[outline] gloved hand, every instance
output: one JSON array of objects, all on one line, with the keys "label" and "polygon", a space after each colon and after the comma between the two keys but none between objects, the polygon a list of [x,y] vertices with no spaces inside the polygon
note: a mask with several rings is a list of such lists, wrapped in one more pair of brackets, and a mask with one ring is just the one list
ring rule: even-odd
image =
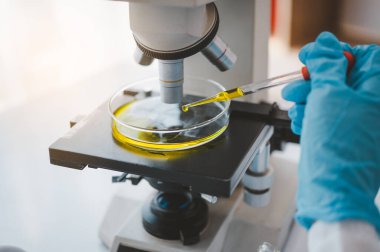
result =
[{"label": "gloved hand", "polygon": [[[375,45],[351,47],[347,44],[341,43],[331,33],[322,33],[316,40],[303,48],[300,53],[300,59],[308,68],[311,75],[311,81],[300,81],[292,84],[285,88],[283,92],[284,98],[297,103],[288,113],[292,120],[292,128],[295,133],[301,134],[301,158],[299,167],[296,220],[307,229],[316,221],[333,222],[349,219],[353,219],[366,221],[374,225],[380,236],[380,217],[379,210],[374,203],[374,199],[380,187],[380,47]],[[342,51],[349,51],[355,56],[356,62],[348,77],[346,77],[347,61]]]}]

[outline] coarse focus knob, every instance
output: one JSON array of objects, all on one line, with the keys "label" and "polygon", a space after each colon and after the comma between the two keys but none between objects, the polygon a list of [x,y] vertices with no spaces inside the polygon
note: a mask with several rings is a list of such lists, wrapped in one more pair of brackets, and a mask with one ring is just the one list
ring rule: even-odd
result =
[{"label": "coarse focus knob", "polygon": [[274,173],[272,168],[268,167],[267,171],[265,173],[261,174],[257,174],[253,173],[248,170],[244,176],[242,180],[245,187],[256,191],[261,191],[269,189],[272,186],[273,182],[273,175]]},{"label": "coarse focus knob", "polygon": [[263,207],[269,204],[271,197],[271,191],[270,189],[273,183],[273,174],[274,174],[273,170],[269,165],[267,172],[263,174],[256,174],[248,171],[243,177],[244,191],[244,202],[253,207]]}]

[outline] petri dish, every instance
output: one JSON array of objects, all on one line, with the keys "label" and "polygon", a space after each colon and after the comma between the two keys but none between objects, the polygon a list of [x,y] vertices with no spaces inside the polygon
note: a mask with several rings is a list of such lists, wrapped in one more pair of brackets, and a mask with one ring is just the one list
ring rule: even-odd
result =
[{"label": "petri dish", "polygon": [[227,127],[229,122],[229,109],[230,101],[212,103],[204,106],[195,107],[186,112],[182,111],[182,105],[201,99],[225,90],[223,86],[214,81],[200,78],[190,77],[186,77],[184,83],[184,94],[182,102],[178,104],[166,104],[161,101],[159,81],[158,78],[147,79],[133,83],[122,88],[112,96],[109,102],[109,113],[112,118],[112,134],[115,140],[122,144],[127,144],[136,147],[148,150],[161,151],[175,151],[193,148],[202,145],[211,141],[223,134]]}]

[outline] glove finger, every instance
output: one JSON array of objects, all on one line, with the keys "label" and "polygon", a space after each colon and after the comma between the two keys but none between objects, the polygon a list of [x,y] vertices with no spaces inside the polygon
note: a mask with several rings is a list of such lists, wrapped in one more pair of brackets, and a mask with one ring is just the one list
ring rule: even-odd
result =
[{"label": "glove finger", "polygon": [[380,47],[376,45],[368,45],[366,46],[357,46],[353,48],[354,54],[356,58],[356,63],[354,68],[350,76],[350,82],[355,83],[352,87],[362,93],[364,93],[378,97],[380,97]]},{"label": "glove finger", "polygon": [[298,126],[296,123],[292,122],[291,125],[291,129],[293,133],[297,135],[301,135],[302,131],[302,127]]},{"label": "glove finger", "polygon": [[311,89],[310,82],[308,81],[303,80],[299,80],[291,83],[286,86],[282,89],[282,97],[286,100],[298,103],[305,104],[307,99],[308,94],[309,94]]},{"label": "glove finger", "polygon": [[312,49],[314,46],[315,42],[311,42],[302,47],[302,49],[300,51],[298,56],[300,60],[303,64],[306,64],[306,59],[308,54]]},{"label": "glove finger", "polygon": [[342,87],[346,85],[347,60],[344,56],[342,47],[340,43],[336,37],[332,34],[327,32],[322,32],[318,37],[313,47],[311,48],[306,57],[306,65],[310,73],[311,79],[311,83],[312,89],[321,87],[327,85]]},{"label": "glove finger", "polygon": [[290,119],[297,124],[297,125],[302,126],[302,122],[304,117],[305,111],[305,105],[299,104],[297,104],[295,105],[289,109],[288,114]]},{"label": "glove finger", "polygon": [[[300,49],[299,56],[300,61],[304,64],[306,64],[306,59],[308,55],[308,54],[314,47],[315,42],[311,42],[302,47],[301,51]],[[353,50],[351,46],[347,43],[343,42],[340,42],[340,44],[344,51],[345,51],[349,52],[353,54]]]},{"label": "glove finger", "polygon": [[352,54],[354,54],[353,48],[347,43],[345,42],[340,42],[340,44],[344,52],[345,51],[350,52]]},{"label": "glove finger", "polygon": [[302,125],[303,120],[305,111],[305,105],[300,104],[296,104],[291,108],[289,109],[288,114],[292,121],[291,127],[293,132],[298,135],[301,133]]}]

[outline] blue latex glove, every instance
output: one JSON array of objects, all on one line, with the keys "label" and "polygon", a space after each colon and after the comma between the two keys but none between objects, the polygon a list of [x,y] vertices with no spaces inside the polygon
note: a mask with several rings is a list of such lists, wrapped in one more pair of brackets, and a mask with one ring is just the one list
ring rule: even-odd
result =
[{"label": "blue latex glove", "polygon": [[[380,217],[379,210],[374,203],[374,199],[380,187],[380,47],[376,45],[351,47],[338,41],[331,33],[322,33],[314,42],[304,47],[300,53],[300,59],[308,68],[311,75],[311,81],[301,81],[293,83],[284,89],[283,94],[284,98],[297,103],[288,113],[292,120],[292,128],[295,133],[301,134],[301,156],[298,179],[297,208],[296,220],[304,227],[309,228],[317,220],[328,222],[333,222],[348,219],[353,219],[366,221],[374,225],[380,236]],[[348,78],[346,77],[347,61],[343,55],[344,50],[352,53],[357,60]]]},{"label": "blue latex glove", "polygon": [[[283,98],[287,100],[295,103],[296,104],[289,109],[288,114],[292,121],[291,124],[291,128],[294,133],[301,136],[302,125],[302,121],[304,116],[305,108],[307,97],[311,90],[311,86],[309,81],[300,80],[292,83],[288,85],[282,90],[282,94]],[[305,61],[302,58],[301,61]]]}]

